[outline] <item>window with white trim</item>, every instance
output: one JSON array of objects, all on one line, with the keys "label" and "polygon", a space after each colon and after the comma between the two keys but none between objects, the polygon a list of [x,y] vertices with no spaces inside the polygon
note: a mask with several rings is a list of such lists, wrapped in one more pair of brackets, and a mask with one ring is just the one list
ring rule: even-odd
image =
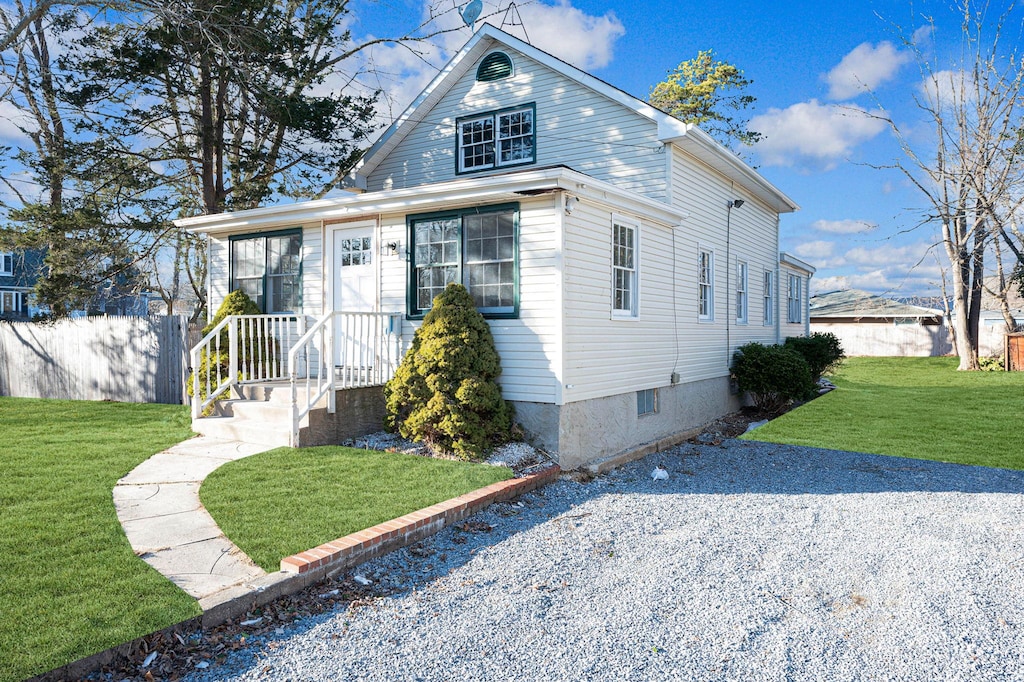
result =
[{"label": "window with white trim", "polygon": [[748,264],[744,261],[738,261],[736,274],[737,278],[736,285],[736,322],[739,324],[746,324],[748,320]]},{"label": "window with white trim", "polygon": [[637,392],[637,412],[638,416],[643,416],[657,413],[657,389],[646,389]]},{"label": "window with white trim", "polygon": [[788,295],[787,300],[788,306],[788,323],[802,323],[802,281],[799,275],[790,274],[788,277]]},{"label": "window with white trim", "polygon": [[0,292],[0,315],[15,316],[22,314],[23,296],[22,292],[5,290]]},{"label": "window with white trim", "polygon": [[475,116],[458,119],[456,124],[457,152],[457,170],[461,173],[532,163],[536,159],[534,122],[535,118],[535,106],[531,104],[524,107],[483,113]]},{"label": "window with white trim", "polygon": [[638,276],[637,249],[638,225],[614,217],[612,233],[612,270],[613,274],[612,291],[612,310],[615,315],[636,317],[638,310]]},{"label": "window with white trim", "polygon": [[774,273],[767,269],[764,273],[764,282],[763,297],[764,301],[763,312],[763,325],[768,326],[774,324]]},{"label": "window with white trim", "polygon": [[4,275],[9,276],[13,275],[13,253],[9,252],[0,252],[0,275]]},{"label": "window with white trim", "polygon": [[698,264],[698,311],[700,320],[714,320],[714,265],[713,252],[701,249],[699,253]]},{"label": "window with white trim", "polygon": [[411,244],[409,315],[415,317],[423,316],[432,306],[433,299],[450,283],[462,283],[472,296],[477,308],[487,316],[514,317],[518,311],[517,241],[518,205],[502,205],[433,215],[409,216],[409,228]]}]

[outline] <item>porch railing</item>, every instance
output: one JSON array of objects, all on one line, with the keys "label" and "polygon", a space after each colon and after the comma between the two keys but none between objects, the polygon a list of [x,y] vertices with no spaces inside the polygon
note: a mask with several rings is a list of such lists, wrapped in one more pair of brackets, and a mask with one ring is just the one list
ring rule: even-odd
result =
[{"label": "porch railing", "polygon": [[335,413],[335,390],[382,385],[392,377],[401,359],[402,347],[402,313],[342,312],[333,311],[309,324],[305,315],[247,315],[226,317],[191,350],[192,376],[192,418],[199,419],[218,398],[234,386],[266,382],[288,382],[290,386],[291,418],[290,443],[297,445],[301,420],[326,397],[329,413]]},{"label": "porch railing", "polygon": [[329,413],[335,413],[335,390],[381,385],[392,377],[401,359],[401,313],[346,312],[332,311],[319,318],[290,349],[287,366],[291,390],[291,431],[290,440],[293,447],[298,444],[301,420],[326,396]]},{"label": "porch railing", "polygon": [[287,359],[293,346],[305,332],[306,318],[300,315],[233,315],[225,318],[191,350],[192,382],[192,418],[197,419],[224,393],[236,385],[287,379]]}]

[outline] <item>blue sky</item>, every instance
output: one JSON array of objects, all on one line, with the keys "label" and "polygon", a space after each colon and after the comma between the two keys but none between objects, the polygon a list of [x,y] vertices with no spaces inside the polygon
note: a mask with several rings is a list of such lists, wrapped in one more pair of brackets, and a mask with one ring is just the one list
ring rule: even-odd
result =
[{"label": "blue sky", "polygon": [[[960,43],[959,19],[950,12],[949,0],[920,0],[835,3],[790,1],[626,2],[619,0],[537,0],[516,3],[523,25],[502,28],[642,99],[680,62],[707,48],[744,70],[758,103],[751,113],[751,127],[766,135],[762,144],[744,154],[763,174],[803,208],[781,219],[782,248],[819,268],[811,289],[817,292],[853,287],[896,296],[939,294],[940,264],[945,264],[935,225],[917,227],[924,209],[923,199],[897,171],[872,168],[892,163],[901,153],[887,125],[858,112],[881,111],[893,117],[916,145],[927,148],[930,134],[913,103],[922,75],[901,41],[897,27],[917,36],[944,69],[944,57],[957,51]],[[382,129],[394,119],[471,35],[456,12],[467,0],[354,0],[349,28],[356,39],[403,34],[420,23],[452,30],[413,51],[404,46],[382,45],[320,87],[334,90],[354,77],[368,87],[384,90],[378,121]],[[14,114],[0,101],[0,144],[22,144],[26,141],[10,122]],[[1014,50],[1021,41],[1023,10],[1018,10],[1003,32],[1004,47]],[[499,26],[511,0],[485,0],[484,16]],[[935,32],[927,31],[929,15],[935,19]]]},{"label": "blue sky", "polygon": [[[765,142],[747,155],[763,175],[794,199],[803,210],[781,218],[782,248],[817,266],[814,292],[853,287],[893,295],[937,294],[942,259],[936,226],[915,227],[922,217],[923,200],[899,172],[869,167],[893,163],[900,151],[886,124],[857,114],[856,109],[889,113],[916,143],[927,145],[928,133],[912,101],[921,81],[921,72],[903,45],[899,30],[916,35],[939,59],[959,49],[959,20],[944,1],[823,3],[819,2],[616,2],[609,0],[550,1],[518,4],[525,27],[505,25],[504,29],[640,98],[673,67],[703,49],[713,49],[718,57],[739,66],[753,82],[749,92],[757,97],[751,127],[767,135]],[[402,58],[400,49],[375,54],[377,68],[397,75],[386,87],[395,99],[395,113],[471,33],[466,29],[439,39],[440,47],[422,60]],[[353,33],[381,33],[424,8],[422,1],[392,0],[363,7]],[[457,27],[452,0],[434,9],[448,12],[435,23]],[[509,6],[508,0],[487,0],[485,12]],[[934,19],[935,32],[927,31],[929,15]],[[1003,38],[1021,38],[1005,30]],[[501,13],[490,23],[501,24]]]}]

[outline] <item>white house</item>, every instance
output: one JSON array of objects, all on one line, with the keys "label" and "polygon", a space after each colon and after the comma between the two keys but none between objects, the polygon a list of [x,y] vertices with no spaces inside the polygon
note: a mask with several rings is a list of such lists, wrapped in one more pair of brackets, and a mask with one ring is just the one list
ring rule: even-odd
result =
[{"label": "white house", "polygon": [[[436,294],[452,280],[465,283],[490,323],[502,361],[501,387],[530,438],[569,469],[683,433],[739,407],[728,377],[734,348],[751,341],[772,343],[807,331],[807,290],[814,267],[779,252],[779,215],[798,209],[793,201],[706,134],[488,24],[481,28],[369,151],[352,177],[352,196],[185,219],[178,225],[209,236],[209,301],[214,310],[230,290],[242,288],[259,302],[267,317],[246,322],[274,335],[279,348],[291,348],[290,371],[297,377],[291,414],[299,420],[322,395],[342,420],[348,394],[338,388],[378,384],[387,378]],[[325,427],[296,422],[279,430],[287,442],[318,442]],[[280,365],[248,374],[270,380],[289,377],[283,358]],[[265,410],[247,437],[272,439]],[[216,419],[195,419],[196,428],[209,432]],[[227,414],[254,409],[233,401]],[[255,336],[240,326],[233,337]],[[328,438],[337,437],[340,427],[328,427]],[[380,427],[374,417],[360,428]]]}]

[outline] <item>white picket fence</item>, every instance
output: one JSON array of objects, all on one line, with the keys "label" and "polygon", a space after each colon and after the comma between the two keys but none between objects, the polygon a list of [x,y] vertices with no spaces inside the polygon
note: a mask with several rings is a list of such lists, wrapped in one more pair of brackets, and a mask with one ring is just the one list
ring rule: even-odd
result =
[{"label": "white picket fence", "polygon": [[5,396],[149,403],[182,404],[186,402],[185,389],[190,344],[187,316],[152,316],[148,317],[95,317],[61,321],[54,323],[0,322],[0,395]]}]

